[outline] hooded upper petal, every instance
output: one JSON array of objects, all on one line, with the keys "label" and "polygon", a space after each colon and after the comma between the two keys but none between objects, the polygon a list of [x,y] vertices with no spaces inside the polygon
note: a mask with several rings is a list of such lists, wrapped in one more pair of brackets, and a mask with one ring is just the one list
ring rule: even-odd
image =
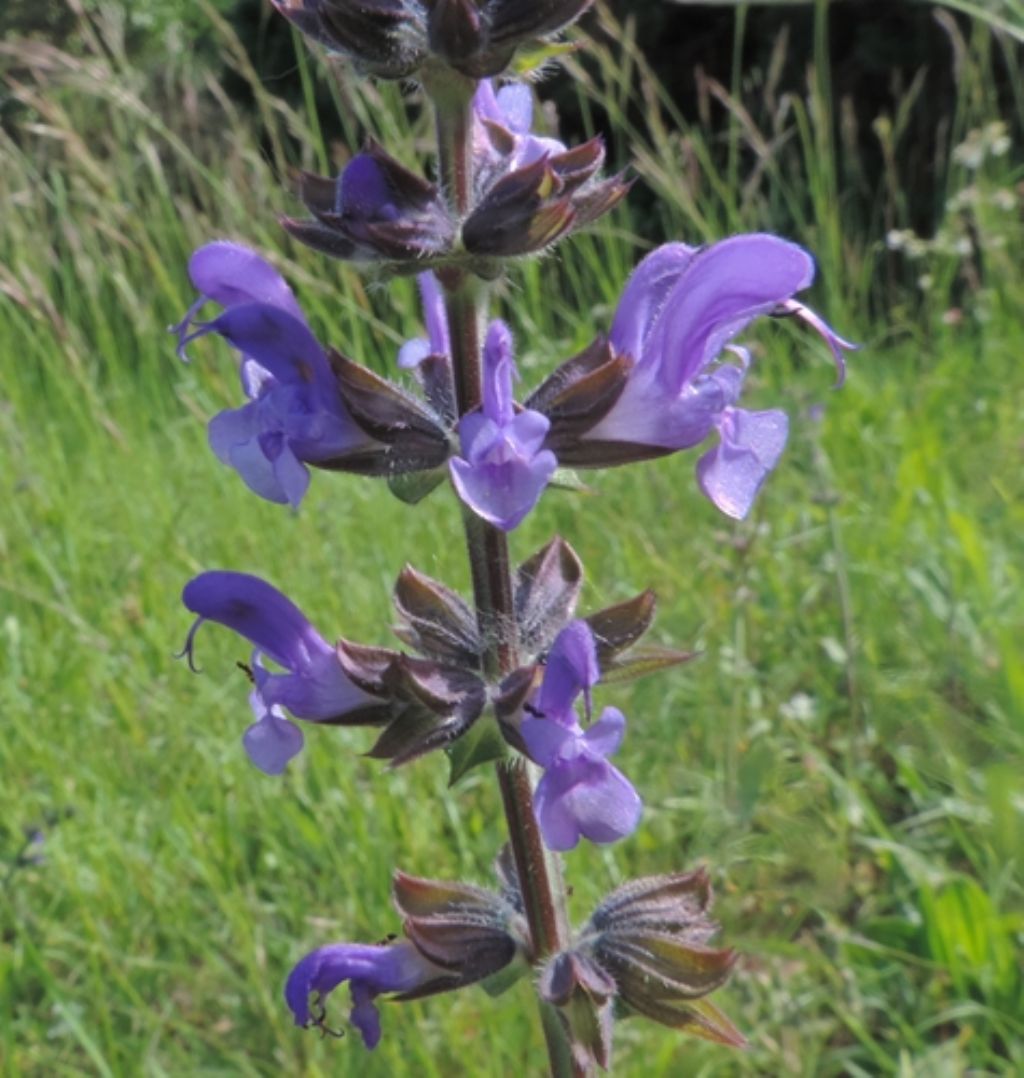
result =
[{"label": "hooded upper petal", "polygon": [[681,243],[670,243],[658,247],[640,262],[631,275],[620,299],[609,335],[610,342],[620,354],[627,354],[637,359],[643,354],[645,342],[651,328],[660,314],[668,296],[678,280],[695,256],[697,249]]},{"label": "hooded upper petal", "polygon": [[[311,952],[296,965],[287,979],[284,995],[297,1026],[324,1025],[323,1000],[344,981],[350,981],[353,1005],[349,1018],[359,1030],[367,1048],[374,1049],[381,1036],[379,1017],[373,1000],[382,993],[410,991],[444,974],[431,964],[407,940],[390,945],[372,945],[345,943],[327,945]],[[316,1011],[310,1009],[310,994],[317,994]]]},{"label": "hooded upper petal", "polygon": [[[739,519],[747,514],[762,483],[780,457],[789,427],[783,412],[750,412],[736,408],[750,356],[732,340],[760,315],[791,316],[810,326],[826,341],[836,361],[840,384],[845,371],[844,350],[856,347],[836,334],[819,316],[791,297],[813,281],[814,259],[799,246],[769,234],[743,234],[695,251],[680,244],[663,245],[642,261],[630,279],[618,307],[609,339],[616,352],[629,354],[636,362],[617,400],[604,417],[583,435],[584,442],[615,443],[668,451],[695,447],[717,428],[722,441],[698,462],[698,481],[703,492],[725,513]],[[724,349],[738,356],[741,364],[718,363]],[[600,444],[593,446],[592,467],[601,465]]]},{"label": "hooded upper petal", "polygon": [[768,234],[752,234],[733,237],[704,249],[693,256],[671,290],[649,336],[640,363],[657,365],[660,382],[668,393],[676,394],[718,356],[724,346],[756,317],[768,313],[813,281],[814,263],[810,255],[799,246]]},{"label": "hooded upper petal", "polygon": [[277,307],[263,303],[244,303],[230,308],[199,330],[193,337],[213,332],[218,334],[239,350],[248,360],[256,362],[279,383],[309,388],[318,394],[318,401],[322,406],[340,408],[340,403],[324,350],[303,320]]},{"label": "hooded upper petal", "polygon": [[242,304],[256,302],[279,308],[304,323],[305,319],[291,289],[276,269],[256,252],[242,245],[226,241],[215,241],[196,249],[189,262],[188,271],[193,285],[201,295],[216,302],[226,309]]},{"label": "hooded upper petal", "polygon": [[298,607],[280,591],[259,577],[244,573],[229,571],[207,571],[192,579],[183,589],[182,598],[184,605],[200,619],[217,622],[244,637],[259,650],[291,671],[307,668],[314,655],[333,654],[333,650],[309,622]]}]

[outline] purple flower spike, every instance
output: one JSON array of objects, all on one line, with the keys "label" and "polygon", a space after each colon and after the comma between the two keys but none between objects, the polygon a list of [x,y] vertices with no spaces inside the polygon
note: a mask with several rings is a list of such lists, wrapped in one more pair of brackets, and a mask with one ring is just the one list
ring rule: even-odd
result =
[{"label": "purple flower spike", "polygon": [[[407,940],[388,945],[372,945],[341,943],[324,946],[310,953],[295,966],[288,978],[284,992],[286,1001],[293,1013],[296,1025],[304,1027],[315,1026],[326,1030],[325,998],[343,982],[349,981],[352,1003],[349,1020],[359,1031],[367,1048],[374,1049],[381,1038],[380,1017],[374,1001],[381,993],[408,992],[444,976],[444,971],[432,965]],[[311,1008],[310,994],[316,997]]]},{"label": "purple flower spike", "polygon": [[[245,733],[244,746],[255,765],[269,774],[278,774],[302,747],[302,733],[281,714],[282,706],[301,719],[318,722],[334,721],[351,712],[378,702],[355,686],[343,670],[333,649],[286,596],[258,577],[236,572],[213,571],[201,574],[186,585],[181,596],[186,607],[198,617],[190,630],[184,651],[191,665],[195,635],[203,621],[213,621],[233,630],[254,645],[251,673],[255,686],[250,702],[257,721]],[[284,668],[287,673],[271,673],[261,662],[264,655]]]},{"label": "purple flower spike", "polygon": [[504,322],[494,321],[489,328],[484,349],[483,408],[464,417],[458,424],[463,456],[450,461],[451,477],[459,497],[479,516],[504,531],[512,531],[533,508],[558,465],[554,454],[541,448],[551,422],[537,411],[525,410],[516,413],[512,395],[513,363],[511,334]]},{"label": "purple flower spike", "polygon": [[[342,404],[324,351],[311,332],[293,293],[275,269],[255,252],[236,244],[216,241],[197,250],[190,261],[189,274],[200,295],[175,330],[179,339],[179,355],[191,341],[214,332],[240,350],[242,388],[250,402],[241,408],[221,412],[209,422],[209,444],[218,458],[238,472],[249,488],[266,500],[298,507],[309,485],[308,463],[316,464],[371,445],[372,440],[354,423]],[[196,324],[197,311],[210,299],[226,309],[211,322]]]},{"label": "purple flower spike", "polygon": [[[841,383],[845,368],[843,350],[854,347],[834,333],[821,318],[791,297],[811,283],[815,271],[812,256],[796,245],[766,233],[737,236],[699,250],[675,243],[660,247],[640,263],[624,290],[609,337],[617,353],[630,355],[636,363],[621,394],[606,416],[584,435],[585,442],[620,443],[666,452],[694,447],[717,429],[722,444],[704,455],[697,466],[700,488],[724,513],[741,519],[748,513],[758,489],[777,462],[785,444],[788,427],[785,415],[776,411],[753,413],[736,408],[748,362],[745,350],[731,343],[754,319],[764,315],[796,317],[822,335],[835,359]],[[742,366],[718,362],[725,350],[741,356]]]},{"label": "purple flower spike", "polygon": [[579,724],[574,707],[577,696],[586,694],[589,714],[589,689],[598,679],[596,648],[591,630],[584,621],[574,621],[559,634],[552,647],[541,686],[528,710],[532,716],[524,719],[519,730],[531,760],[546,769],[535,791],[535,810],[545,843],[555,852],[573,849],[582,837],[599,844],[611,843],[630,834],[636,827],[642,814],[642,802],[627,778],[606,760],[618,750],[625,732],[625,717],[615,708],[605,708],[597,722],[584,731]]}]

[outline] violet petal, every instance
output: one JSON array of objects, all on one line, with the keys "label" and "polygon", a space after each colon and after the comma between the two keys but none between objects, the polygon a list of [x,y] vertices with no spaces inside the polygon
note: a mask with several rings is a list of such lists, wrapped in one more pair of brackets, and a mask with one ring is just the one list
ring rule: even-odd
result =
[{"label": "violet petal", "polygon": [[720,427],[721,443],[703,455],[697,465],[698,482],[702,492],[723,512],[737,520],[746,517],[762,484],[777,462],[784,448],[788,433],[788,418],[783,412],[775,410],[755,412],[731,408],[724,413]]}]

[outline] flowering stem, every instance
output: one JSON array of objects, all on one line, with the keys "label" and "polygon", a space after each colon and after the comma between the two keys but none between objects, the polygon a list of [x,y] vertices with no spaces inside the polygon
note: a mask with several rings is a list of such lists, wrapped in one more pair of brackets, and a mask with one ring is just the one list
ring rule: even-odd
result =
[{"label": "flowering stem", "polygon": [[[569,938],[564,886],[558,857],[545,848],[534,811],[532,786],[528,762],[518,756],[495,765],[512,849],[530,933],[532,962],[536,963],[566,946]],[[483,665],[489,679],[497,679],[512,672],[518,664],[511,562],[506,534],[466,509],[463,516],[478,621],[486,646]],[[444,285],[456,402],[460,417],[479,406],[482,398],[482,336],[487,304],[487,286],[474,276],[458,271],[440,275]],[[435,109],[440,175],[455,213],[463,218],[471,207],[473,176],[471,99],[475,84],[426,79],[425,83]],[[568,1033],[551,1005],[540,1004],[552,1078],[579,1078],[590,1072],[574,1060]]]}]

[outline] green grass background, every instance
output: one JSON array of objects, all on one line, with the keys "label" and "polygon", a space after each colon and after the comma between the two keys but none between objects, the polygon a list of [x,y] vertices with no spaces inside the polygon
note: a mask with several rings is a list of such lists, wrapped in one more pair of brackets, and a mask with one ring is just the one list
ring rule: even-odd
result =
[{"label": "green grass background", "polygon": [[[274,253],[324,338],[380,370],[392,369],[397,344],[420,329],[411,284],[387,291],[287,243],[273,216],[294,206],[285,188],[289,167],[340,159],[311,114],[274,101],[213,9],[199,5],[207,31],[255,90],[255,116],[241,112],[186,50],[146,70],[121,46],[117,18],[97,19],[74,55],[37,41],[0,44],[5,103],[17,109],[0,146],[0,828],[0,1073],[7,1075],[503,1075],[544,1069],[527,982],[494,1001],[479,990],[384,1010],[385,1037],[377,1052],[295,1031],[279,994],[289,966],[311,947],[336,939],[377,939],[397,928],[387,897],[391,869],[485,881],[503,831],[495,786],[485,768],[450,792],[440,757],[392,774],[363,757],[369,732],[307,729],[307,750],[280,781],[254,771],[238,743],[248,718],[237,638],[212,628],[200,636],[200,678],[172,659],[190,624],[178,596],[187,578],[212,566],[258,572],[285,588],[325,633],[389,643],[389,588],[405,562],[466,589],[452,496],[442,490],[413,510],[368,480],[320,474],[297,517],[253,497],[206,449],[205,418],[238,399],[229,353],[207,341],[181,366],[165,331],[191,299],[184,268],[189,250],[210,237],[230,237]],[[582,920],[603,893],[630,876],[709,864],[727,940],[745,955],[721,1002],[752,1041],[742,1055],[632,1020],[615,1031],[618,1074],[946,1075],[1019,1073],[1024,1064],[1021,969],[1024,734],[1022,449],[1024,320],[1020,211],[1020,153],[991,151],[978,167],[946,160],[950,198],[974,191],[911,265],[885,249],[907,192],[880,190],[878,220],[848,220],[834,131],[826,54],[819,48],[806,87],[782,114],[744,112],[742,79],[725,96],[733,117],[717,144],[662,99],[624,27],[618,50],[575,72],[581,95],[611,112],[635,92],[650,102],[644,127],[630,133],[639,168],[661,197],[662,228],[689,241],[791,218],[822,264],[812,301],[863,346],[840,393],[819,344],[782,326],[759,327],[751,401],[787,407],[793,417],[791,445],[748,522],[728,523],[695,492],[692,455],[592,477],[592,495],[549,494],[512,541],[521,558],[559,531],[587,564],[586,609],[655,585],[660,597],[657,640],[704,651],[682,671],[598,693],[632,719],[621,761],[648,805],[636,837],[611,849],[582,848],[567,857],[573,909]],[[516,327],[527,384],[606,325],[638,247],[628,207],[597,231],[512,274],[501,304]],[[368,129],[411,160],[426,147],[422,122],[394,118],[398,91],[330,78],[353,143]],[[990,67],[1001,40],[980,24],[964,40],[963,91],[950,145],[1000,120]],[[20,865],[25,829],[44,829],[46,861]],[[761,158],[750,123],[790,132]],[[298,50],[309,96],[325,72]],[[878,131],[899,150],[900,117]]]}]

